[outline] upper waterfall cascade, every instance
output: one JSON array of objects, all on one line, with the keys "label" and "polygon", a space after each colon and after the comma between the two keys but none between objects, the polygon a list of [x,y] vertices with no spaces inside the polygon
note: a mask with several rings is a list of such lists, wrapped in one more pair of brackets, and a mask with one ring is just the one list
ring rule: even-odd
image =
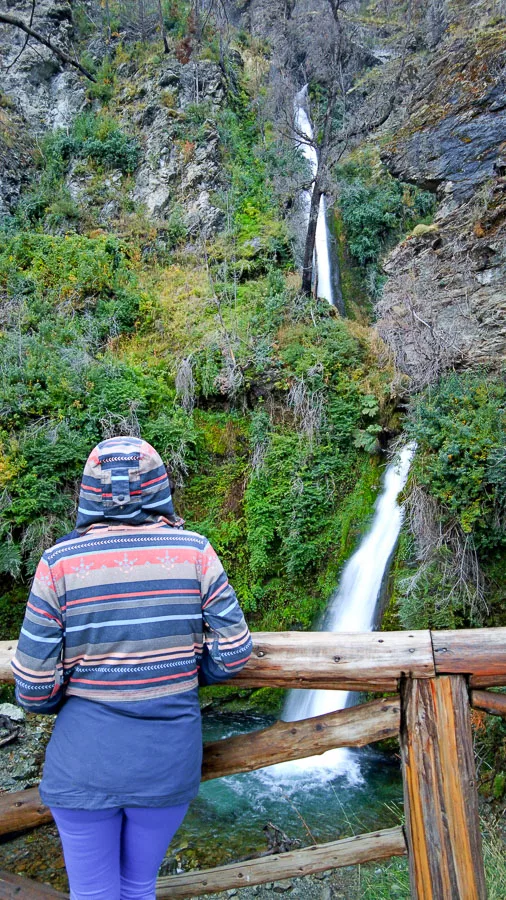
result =
[{"label": "upper waterfall cascade", "polygon": [[[326,207],[324,195],[320,200],[320,205],[316,231],[314,260],[316,268],[316,292],[318,297],[333,303],[334,299],[333,294],[329,246],[329,238],[326,217]],[[318,171],[318,159],[316,150],[313,144],[313,129],[306,110],[307,104],[307,84],[296,95],[294,103],[294,122],[296,134],[296,142],[310,165],[313,176]],[[308,220],[311,202],[311,191],[304,191],[302,197],[302,201],[307,220]],[[306,136],[307,142],[300,136]]]}]

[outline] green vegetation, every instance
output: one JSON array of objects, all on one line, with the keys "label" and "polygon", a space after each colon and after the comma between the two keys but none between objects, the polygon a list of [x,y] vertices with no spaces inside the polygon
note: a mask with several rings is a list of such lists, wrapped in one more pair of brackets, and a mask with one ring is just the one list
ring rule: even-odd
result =
[{"label": "green vegetation", "polygon": [[[188,239],[181,208],[175,203],[159,242],[156,225],[142,222],[139,212],[122,218],[122,235],[105,234],[99,225],[101,193],[111,167],[124,173],[123,211],[127,210],[129,176],[138,163],[141,143],[120,128],[108,96],[109,108],[81,114],[68,134],[58,130],[42,142],[38,183],[24,194],[14,219],[5,224],[0,259],[0,289],[5,297],[0,385],[2,409],[0,481],[3,593],[0,603],[0,621],[4,636],[16,636],[28,581],[43,549],[73,526],[77,485],[87,453],[100,438],[116,433],[140,433],[158,448],[179,485],[175,503],[189,526],[208,535],[223,559],[253,626],[308,628],[332,591],[339,571],[371,511],[378,483],[378,433],[393,419],[392,367],[368,329],[341,321],[327,303],[299,296],[281,195],[276,187],[280,170],[302,165],[296,154],[278,159],[270,129],[258,125],[255,108],[238,71],[234,71],[224,108],[216,110],[206,102],[189,105],[176,121],[174,140],[192,145],[218,134],[224,189],[212,199],[225,212],[225,228],[201,250],[181,244]],[[91,182],[98,202],[84,210],[71,198],[65,180],[70,168]],[[112,96],[126,89],[112,58],[101,75]],[[155,73],[156,65],[143,50],[135,64]],[[117,58],[128,62],[132,51],[122,49]]]},{"label": "green vegetation", "polygon": [[[411,895],[409,883],[408,863],[406,858],[394,858],[385,863],[377,863],[360,867],[360,881],[359,894],[360,900],[410,900]],[[491,823],[483,822],[483,845],[485,865],[485,875],[489,900],[504,900],[504,887],[506,883],[506,859],[504,842],[501,838],[497,822]]]},{"label": "green vegetation", "polygon": [[484,375],[466,373],[461,375],[454,374],[442,379],[438,385],[427,390],[416,403],[407,431],[418,444],[418,451],[412,474],[442,506],[446,520],[456,519],[464,533],[472,536],[477,549],[488,555],[506,546],[506,529],[503,515],[506,511],[506,382]]},{"label": "green vegetation", "polygon": [[41,143],[39,150],[39,160],[40,176],[36,185],[24,194],[18,206],[13,224],[19,228],[45,230],[50,232],[76,230],[86,217],[85,213],[71,195],[64,180],[71,164],[84,166],[84,172],[100,181],[104,179],[104,172],[115,169],[126,175],[131,174],[137,166],[140,158],[140,148],[137,140],[125,134],[112,117],[104,113],[98,114],[87,112],[77,116],[70,133],[61,129],[47,135]]},{"label": "green vegetation", "polygon": [[435,209],[435,198],[433,194],[393,178],[369,150],[359,150],[354,155],[353,160],[339,166],[335,172],[339,188],[339,210],[346,237],[349,253],[360,269],[369,295],[373,299],[377,299],[381,292],[384,281],[380,266],[381,257],[418,223],[429,222]]},{"label": "green vegetation", "polygon": [[416,399],[406,426],[408,436],[417,441],[418,449],[412,469],[408,491],[408,502],[417,525],[417,543],[407,528],[403,531],[394,567],[394,602],[403,628],[451,628],[484,624],[504,625],[504,599],[506,595],[506,580],[503,561],[506,544],[506,473],[504,448],[506,444],[506,385],[503,379],[475,372],[448,375]]}]

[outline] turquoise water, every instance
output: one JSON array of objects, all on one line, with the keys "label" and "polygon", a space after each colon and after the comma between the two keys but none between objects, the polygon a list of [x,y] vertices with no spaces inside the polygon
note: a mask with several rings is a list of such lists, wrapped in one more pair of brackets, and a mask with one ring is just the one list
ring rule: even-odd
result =
[{"label": "turquoise water", "polygon": [[[399,824],[402,805],[402,786],[399,765],[395,755],[382,753],[370,748],[359,750],[332,751],[324,767],[314,764],[315,758],[214,780],[203,784],[171,848],[178,864],[187,869],[192,865],[211,866],[262,853],[267,849],[267,840],[263,829],[269,822],[279,828],[291,839],[299,839],[302,846],[325,841]],[[204,739],[211,740],[264,728],[273,722],[272,718],[254,715],[204,714]]]}]

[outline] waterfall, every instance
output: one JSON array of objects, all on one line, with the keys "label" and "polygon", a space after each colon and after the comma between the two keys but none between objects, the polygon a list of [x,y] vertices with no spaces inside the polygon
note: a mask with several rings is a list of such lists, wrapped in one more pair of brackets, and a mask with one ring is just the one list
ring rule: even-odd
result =
[{"label": "waterfall", "polygon": [[[329,603],[319,630],[334,632],[360,632],[372,630],[380,588],[399,534],[403,518],[403,508],[397,504],[397,496],[405,485],[415,448],[414,444],[410,443],[404,447],[385,471],[382,490],[376,504],[370,529],[344,568],[339,586]],[[287,721],[293,721],[334,711],[348,706],[349,692],[324,690],[292,690],[289,695],[283,716]]]},{"label": "waterfall", "polygon": [[[382,489],[376,503],[370,528],[345,566],[339,585],[331,599],[318,630],[333,632],[360,632],[373,630],[378,599],[383,581],[398,538],[404,515],[403,507],[398,504],[397,498],[406,483],[411,462],[416,448],[414,443],[408,443],[386,469],[383,478]],[[332,777],[341,772],[353,784],[361,781],[360,768],[354,755],[347,749],[335,749],[319,755],[270,767],[269,771],[275,777],[283,779],[290,776],[314,776],[316,769],[321,778]],[[295,690],[289,692],[282,718],[286,721],[295,721],[342,709],[350,704],[351,692],[326,690]]]},{"label": "waterfall", "polygon": [[[316,288],[317,296],[333,303],[334,299],[332,285],[332,277],[329,248],[329,238],[326,217],[326,207],[324,195],[320,200],[320,205],[316,231],[315,246]],[[303,135],[311,142],[313,138],[313,129],[306,110],[307,94],[307,84],[296,95],[294,103],[294,114],[295,128],[298,135]],[[305,157],[309,162],[313,175],[317,173],[318,161],[316,150],[312,143],[308,143],[299,137],[296,141]],[[301,199],[304,209],[306,224],[309,219],[309,215],[311,200],[311,191],[304,191]]]}]

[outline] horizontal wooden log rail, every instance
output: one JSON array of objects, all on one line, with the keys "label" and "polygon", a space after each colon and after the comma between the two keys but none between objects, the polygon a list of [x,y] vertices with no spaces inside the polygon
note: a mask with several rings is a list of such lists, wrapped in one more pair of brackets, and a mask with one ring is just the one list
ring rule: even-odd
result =
[{"label": "horizontal wooden log rail", "polygon": [[465,629],[449,631],[431,631],[434,654],[436,674],[459,674],[472,675],[474,686],[480,686],[480,679],[498,678],[503,685],[506,673],[506,628],[486,628],[482,629]]},{"label": "horizontal wooden log rail", "polygon": [[204,746],[203,780],[250,771],[285,761],[300,759],[340,747],[359,747],[397,735],[400,727],[400,709],[399,696],[375,701],[297,722],[279,722],[268,728],[209,743]]},{"label": "horizontal wooden log rail", "polygon": [[328,869],[363,863],[406,854],[406,845],[402,827],[395,827],[380,831],[284,853],[191,873],[159,878],[157,884],[157,900],[189,898],[229,889],[256,885],[267,882],[317,873]]},{"label": "horizontal wooden log rail", "polygon": [[[279,722],[268,728],[204,744],[202,781],[257,769],[277,763],[319,754],[337,747],[358,747],[399,734],[400,714],[399,696],[378,700],[332,713],[292,723]],[[50,811],[41,801],[37,787],[35,787],[25,790],[0,794],[0,836],[5,836],[46,824],[52,820]]]},{"label": "horizontal wooden log rail", "polygon": [[494,715],[497,715],[506,718],[506,694],[502,694],[484,690],[473,690],[471,693],[471,704],[474,708],[482,710]]},{"label": "horizontal wooden log rail", "polygon": [[[253,632],[253,654],[246,666],[234,679],[233,684],[243,687],[278,686],[288,688],[319,688],[382,692],[396,690],[401,677],[428,678],[443,674],[467,674],[472,688],[506,685],[506,628],[487,628],[483,629],[433,632],[423,631],[350,633],[306,632]],[[0,682],[13,683],[10,661],[16,649],[16,641],[0,641]]]},{"label": "horizontal wooden log rail", "polygon": [[[372,833],[361,835],[285,853],[250,860],[191,873],[158,878],[156,895],[158,900],[190,898],[238,887],[252,886],[272,881],[318,873],[328,869],[369,862],[406,854],[406,844],[402,828],[396,827]],[[0,900],[22,900],[68,900],[68,894],[61,893],[46,885],[37,883],[23,877],[0,871]]]}]

